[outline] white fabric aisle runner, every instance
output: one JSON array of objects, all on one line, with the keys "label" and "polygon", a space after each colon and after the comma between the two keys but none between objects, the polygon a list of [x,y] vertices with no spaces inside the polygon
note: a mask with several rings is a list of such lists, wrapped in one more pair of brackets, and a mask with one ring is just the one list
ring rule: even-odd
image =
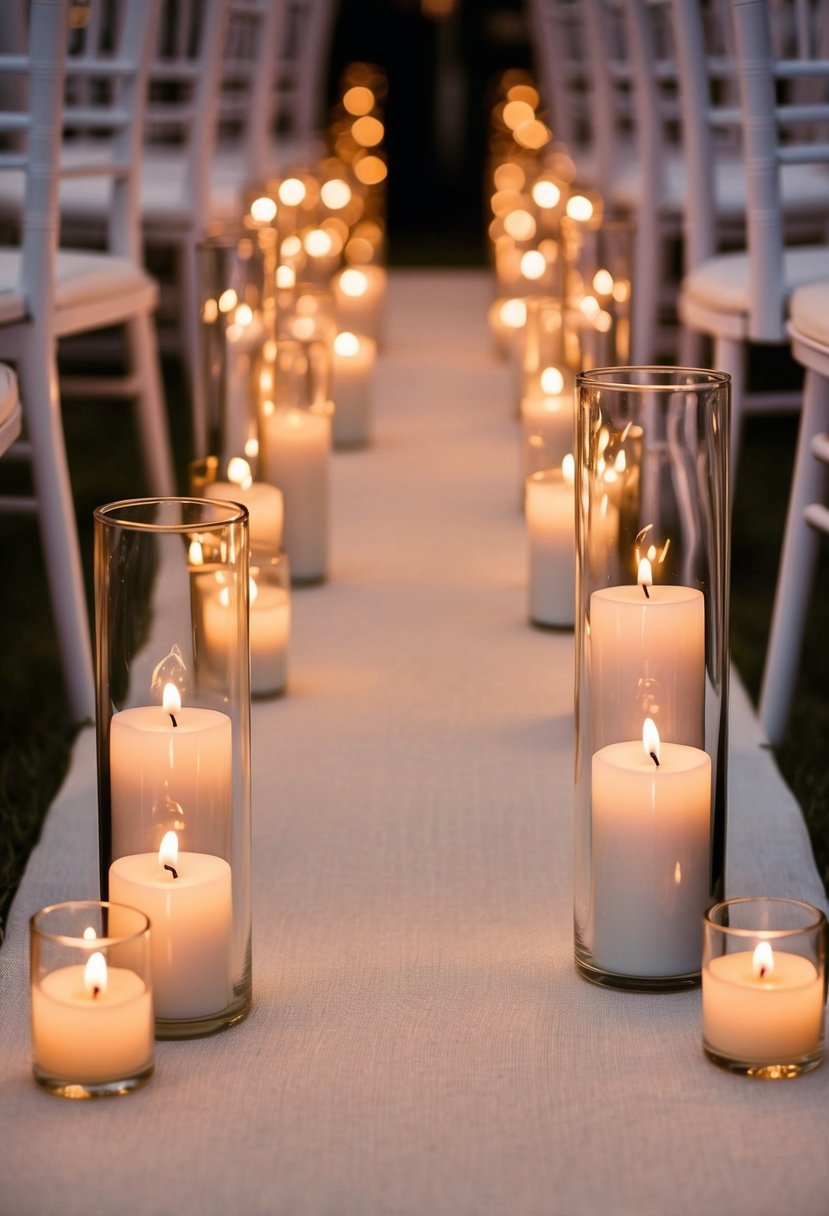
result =
[{"label": "white fabric aisle runner", "polygon": [[[482,273],[394,272],[390,282],[389,342],[378,372],[375,447],[334,456],[332,579],[295,595],[290,695],[254,707],[254,1009],[245,1024],[208,1040],[157,1045],[157,1075],[143,1091],[124,1099],[72,1104],[38,1092],[30,1077],[27,918],[46,902],[97,895],[95,733],[86,730],[16,900],[0,962],[0,1015],[4,1029],[0,1099],[0,1213],[14,1216],[134,1214],[189,1216],[504,1216],[741,1213],[808,1216],[827,1212],[829,1169],[825,1148],[829,1066],[788,1084],[755,1083],[722,1074],[701,1054],[699,993],[646,997],[603,991],[579,979],[573,966],[571,897],[572,635],[535,631],[525,623],[525,539],[517,504],[518,430],[512,411],[510,372],[490,352],[485,318],[490,280]],[[736,681],[733,691],[728,893],[793,894],[826,906],[799,810],[779,778]]]}]

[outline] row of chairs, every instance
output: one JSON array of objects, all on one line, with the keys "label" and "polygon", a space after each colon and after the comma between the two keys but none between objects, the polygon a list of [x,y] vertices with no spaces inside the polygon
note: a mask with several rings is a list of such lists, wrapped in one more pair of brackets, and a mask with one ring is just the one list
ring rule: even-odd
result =
[{"label": "row of chairs", "polygon": [[[529,4],[538,77],[551,112],[554,135],[567,142],[584,183],[600,190],[612,210],[632,216],[637,230],[634,264],[632,362],[705,362],[732,376],[731,471],[735,481],[745,416],[755,412],[804,406],[759,712],[771,742],[779,743],[787,722],[817,550],[814,528],[824,528],[827,513],[813,502],[822,495],[827,426],[829,327],[829,12],[821,0],[532,0]],[[749,391],[751,356],[757,346],[789,344],[795,359],[806,368],[805,394],[777,386]]]},{"label": "row of chairs", "polygon": [[[73,394],[132,400],[148,490],[157,495],[174,493],[175,479],[160,367],[156,319],[160,284],[145,268],[145,252],[158,248],[171,252],[175,267],[172,292],[190,390],[193,449],[204,453],[206,425],[198,384],[197,246],[210,222],[239,216],[245,186],[277,173],[286,160],[306,151],[317,130],[334,0],[17,0],[4,0],[0,46],[0,359],[14,367],[23,410],[24,436],[8,452],[32,462],[33,495],[0,499],[0,511],[36,511],[71,714],[78,721],[93,716],[95,700],[89,622],[61,413],[62,399]],[[108,331],[116,326],[125,334],[124,373],[59,378],[58,342],[65,337]],[[86,356],[90,372],[96,372],[93,348]],[[3,437],[13,430],[0,419]]]}]

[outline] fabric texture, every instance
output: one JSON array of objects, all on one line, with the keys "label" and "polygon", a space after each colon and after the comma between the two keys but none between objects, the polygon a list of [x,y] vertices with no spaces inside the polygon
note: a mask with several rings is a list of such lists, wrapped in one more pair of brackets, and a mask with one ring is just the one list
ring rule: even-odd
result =
[{"label": "fabric texture", "polygon": [[[534,629],[526,621],[526,540],[515,494],[520,445],[507,365],[493,359],[486,327],[489,279],[481,272],[391,274],[388,347],[377,370],[375,445],[333,457],[332,566],[329,584],[295,592],[289,695],[253,706],[254,1006],[246,1022],[211,1039],[157,1044],[156,1075],[143,1090],[126,1098],[74,1104],[40,1093],[30,1077],[27,917],[50,901],[97,896],[95,739],[85,730],[13,907],[7,942],[0,953],[2,1211],[17,1216],[88,1215],[265,1216],[692,1216],[717,1210],[732,1216],[818,1216],[826,1211],[829,1169],[825,1148],[829,1068],[777,1085],[734,1078],[702,1055],[699,993],[636,995],[601,990],[580,979],[573,964],[572,904],[573,634]],[[800,811],[778,774],[737,680],[732,685],[728,894],[792,894],[826,907]]]}]

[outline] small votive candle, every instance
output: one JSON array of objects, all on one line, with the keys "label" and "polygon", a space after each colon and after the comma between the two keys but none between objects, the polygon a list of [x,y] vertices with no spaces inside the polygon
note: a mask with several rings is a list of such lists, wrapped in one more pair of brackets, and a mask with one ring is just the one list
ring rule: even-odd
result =
[{"label": "small votive candle", "polygon": [[575,609],[575,505],[573,456],[567,454],[560,469],[549,468],[532,474],[527,478],[525,506],[529,556],[528,613],[531,622],[538,625],[573,628]]},{"label": "small votive candle", "polygon": [[[36,1082],[50,1093],[70,1098],[90,1098],[125,1094],[147,1082],[154,1070],[154,1022],[150,962],[150,930],[148,917],[134,908],[94,900],[55,904],[36,913],[30,920],[31,1018],[33,1072]],[[117,933],[112,923],[115,912],[118,916]]]},{"label": "small votive candle", "polygon": [[805,902],[789,899],[759,897],[727,900],[716,904],[704,916],[702,988],[703,1044],[706,1055],[719,1066],[738,1074],[767,1079],[793,1078],[820,1065],[823,1054],[827,920],[821,911]]}]

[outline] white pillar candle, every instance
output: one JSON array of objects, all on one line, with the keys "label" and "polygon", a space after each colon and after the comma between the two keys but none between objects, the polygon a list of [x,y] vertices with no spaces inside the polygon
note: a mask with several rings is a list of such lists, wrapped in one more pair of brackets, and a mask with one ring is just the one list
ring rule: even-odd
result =
[{"label": "white pillar candle", "polygon": [[174,684],[165,686],[165,705],[130,708],[114,714],[110,724],[111,856],[138,852],[150,845],[157,845],[170,824],[170,807],[186,807],[202,848],[226,852],[230,837],[232,726],[228,714],[204,708],[181,707]]},{"label": "white pillar candle", "polygon": [[655,719],[662,739],[702,747],[704,740],[704,603],[702,593],[695,588],[671,585],[647,586],[643,584],[604,588],[592,593],[590,600],[591,704],[594,748],[636,737],[644,716]]},{"label": "white pillar candle", "polygon": [[262,549],[275,554],[282,547],[284,516],[283,492],[274,485],[253,480],[249,464],[243,458],[235,457],[228,462],[228,480],[209,483],[204,490],[204,497],[240,503],[248,508],[249,516],[249,535],[251,547]]},{"label": "white pillar candle", "polygon": [[[272,695],[284,691],[287,683],[287,668],[290,631],[290,594],[288,589],[251,579],[249,629],[251,676],[251,695],[256,696]],[[228,596],[224,590],[217,587],[205,591],[203,603],[203,626],[208,662],[214,654],[220,664],[235,631],[228,605]]]},{"label": "white pillar candle", "polygon": [[265,479],[282,490],[285,514],[284,537],[293,579],[299,582],[319,581],[326,577],[328,561],[329,471],[331,443],[331,419],[327,414],[292,408],[278,408],[262,416],[262,459]]},{"label": "white pillar candle", "polygon": [[755,949],[720,955],[708,960],[702,974],[703,1041],[708,1050],[727,1059],[758,1065],[792,1062],[809,1054],[819,1047],[823,1033],[824,999],[823,984],[815,966],[809,959],[786,951],[774,950],[765,940]]},{"label": "white pillar candle", "polygon": [[384,321],[384,308],[387,276],[384,268],[372,264],[359,267],[349,267],[336,274],[333,280],[339,328],[372,337],[380,347],[383,339]]},{"label": "white pillar candle", "polygon": [[204,1017],[221,1012],[230,1002],[232,915],[231,869],[224,857],[187,851],[177,853],[176,835],[171,831],[164,839],[160,852],[118,857],[109,869],[110,900],[142,910],[152,924],[150,937],[155,1015],[157,1019],[180,1019]]},{"label": "white pillar candle", "polygon": [[[153,1006],[151,992],[138,974],[126,968],[107,966],[102,954],[95,954],[85,965],[81,963],[57,969],[44,975],[32,985],[32,1051],[35,1068],[53,1078],[80,1084],[114,1081],[133,1077],[152,1066],[154,1046]],[[99,959],[104,969],[93,975],[90,966]]]},{"label": "white pillar candle", "polygon": [[559,469],[550,469],[534,474],[527,479],[525,506],[529,553],[529,617],[533,623],[549,626],[572,627],[574,623],[575,603],[575,505],[573,459],[571,454]]},{"label": "white pillar candle", "polygon": [[488,313],[488,322],[496,354],[502,358],[508,358],[519,344],[526,324],[527,309],[525,300],[517,297],[498,297],[490,306]]},{"label": "white pillar candle", "polygon": [[709,756],[698,748],[659,742],[656,734],[650,739],[613,744],[598,751],[592,758],[591,806],[592,810],[593,958],[595,966],[612,973],[641,977],[678,976],[700,971],[702,943],[702,917],[710,901],[711,765]]},{"label": "white pillar candle", "polygon": [[371,436],[373,380],[376,360],[376,342],[371,338],[342,330],[335,338],[333,348],[333,368],[332,395],[334,403],[333,440],[335,447],[352,447],[366,444]]},{"label": "white pillar candle", "polygon": [[543,467],[555,467],[560,465],[564,457],[574,449],[575,430],[574,398],[572,392],[549,395],[540,391],[523,394],[520,407],[523,440],[522,449],[521,482],[535,469],[530,466],[530,454],[534,448],[530,441],[534,437],[540,438],[543,454]]}]

